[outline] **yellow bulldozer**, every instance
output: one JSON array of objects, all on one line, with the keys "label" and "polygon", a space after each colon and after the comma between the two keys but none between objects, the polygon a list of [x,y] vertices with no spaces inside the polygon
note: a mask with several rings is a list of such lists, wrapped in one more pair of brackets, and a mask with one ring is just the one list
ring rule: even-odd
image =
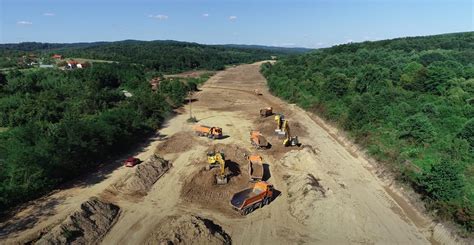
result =
[{"label": "yellow bulldozer", "polygon": [[217,152],[211,151],[207,153],[208,166],[206,167],[208,171],[209,170],[215,167],[219,167],[219,173],[215,176],[216,178],[216,183],[219,185],[223,185],[228,183],[227,175],[225,173],[225,158],[223,153],[221,152]]}]

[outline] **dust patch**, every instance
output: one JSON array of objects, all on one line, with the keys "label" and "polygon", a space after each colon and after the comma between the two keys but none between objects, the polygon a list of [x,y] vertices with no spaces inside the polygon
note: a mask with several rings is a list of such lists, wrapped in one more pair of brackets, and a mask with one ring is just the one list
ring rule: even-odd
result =
[{"label": "dust patch", "polygon": [[116,222],[120,214],[120,208],[113,204],[104,202],[95,197],[94,197],[81,204],[80,209],[68,217],[63,222],[41,237],[35,244],[99,244],[102,239]]},{"label": "dust patch", "polygon": [[208,151],[212,150],[224,152],[226,163],[226,172],[229,182],[224,185],[217,185],[215,181],[215,176],[219,171],[218,167],[210,170],[206,170],[207,163],[204,159],[197,164],[202,166],[189,177],[184,180],[184,184],[181,191],[181,196],[184,202],[196,204],[203,208],[223,213],[232,217],[241,217],[231,208],[230,201],[232,195],[241,190],[250,187],[247,161],[246,156],[251,153],[244,148],[236,145],[230,145],[218,144],[209,148]]},{"label": "dust patch", "polygon": [[153,185],[162,175],[168,171],[172,164],[158,155],[154,154],[148,159],[142,163],[136,166],[128,173],[114,183],[108,188],[104,192],[104,196],[111,196],[108,194],[112,194],[113,196],[121,194],[126,197],[135,198],[140,198],[146,195]]},{"label": "dust patch", "polygon": [[211,220],[197,216],[189,215],[184,215],[182,216],[172,216],[165,218],[157,225],[145,244],[213,244],[231,244],[231,237],[217,224],[216,224]]},{"label": "dust patch", "polygon": [[163,155],[173,153],[179,153],[184,152],[190,149],[195,145],[200,143],[200,141],[196,140],[196,137],[190,132],[179,132],[175,134],[168,138],[164,139],[165,141],[159,144],[156,148],[155,153],[161,155]]}]

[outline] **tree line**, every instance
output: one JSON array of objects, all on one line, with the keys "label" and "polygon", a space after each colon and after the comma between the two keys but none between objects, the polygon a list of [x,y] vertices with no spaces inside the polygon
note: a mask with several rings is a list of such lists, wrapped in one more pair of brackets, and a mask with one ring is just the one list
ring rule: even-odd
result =
[{"label": "tree line", "polygon": [[274,64],[263,64],[262,70],[273,93],[308,110],[313,111],[344,128],[356,142],[364,146],[371,155],[394,170],[400,180],[408,182],[420,193],[424,196],[428,209],[436,210],[439,217],[453,220],[465,228],[468,232],[472,232],[474,223],[474,32],[423,37],[403,38],[382,41],[347,44],[319,50],[306,54],[287,57]]},{"label": "tree line", "polygon": [[[183,79],[162,79],[157,90],[152,92],[146,77],[150,74],[145,73],[142,66],[134,65],[96,63],[92,67],[70,71],[63,71],[56,69],[29,70],[21,72],[16,70],[0,75],[0,128],[8,128],[0,134],[0,209],[4,211],[15,205],[35,198],[49,191],[57,185],[74,178],[81,174],[92,171],[103,161],[117,156],[156,130],[164,119],[172,113],[172,109],[182,104],[188,92],[196,89],[207,77]],[[125,96],[125,91],[132,93],[131,97]]]}]

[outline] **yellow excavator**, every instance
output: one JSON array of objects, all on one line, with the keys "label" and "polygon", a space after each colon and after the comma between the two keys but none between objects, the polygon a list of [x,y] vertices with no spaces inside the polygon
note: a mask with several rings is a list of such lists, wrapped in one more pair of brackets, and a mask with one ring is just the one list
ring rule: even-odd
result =
[{"label": "yellow excavator", "polygon": [[285,120],[283,115],[281,114],[277,114],[274,119],[277,124],[277,128],[275,129],[275,133],[281,136],[283,136],[285,135],[285,131],[288,123],[287,120]]},{"label": "yellow excavator", "polygon": [[207,153],[208,163],[207,169],[209,170],[215,167],[219,167],[219,172],[216,176],[216,183],[219,185],[227,184],[228,182],[227,176],[225,173],[225,158],[223,153],[221,152],[217,152],[211,151]]},{"label": "yellow excavator", "polygon": [[285,136],[286,136],[283,142],[283,144],[285,147],[290,146],[299,146],[299,143],[298,136],[292,136],[290,131],[290,127],[288,123],[285,123],[284,127]]}]

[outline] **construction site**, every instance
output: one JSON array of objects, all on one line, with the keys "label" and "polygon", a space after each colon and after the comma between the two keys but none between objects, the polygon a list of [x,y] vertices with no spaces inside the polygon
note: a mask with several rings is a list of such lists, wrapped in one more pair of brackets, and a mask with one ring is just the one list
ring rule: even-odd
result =
[{"label": "construction site", "polygon": [[[178,109],[175,115],[167,121],[154,138],[150,139],[139,151],[127,154],[121,159],[106,164],[95,173],[28,204],[0,224],[0,244],[56,244],[60,243],[87,244],[299,244],[443,244],[452,242],[449,233],[409,203],[400,188],[390,182],[372,162],[336,129],[315,115],[271,95],[261,74],[260,63],[240,65],[215,73],[192,97],[192,103]],[[131,154],[142,162],[128,167],[123,166],[123,160]],[[188,122],[194,116],[198,122]]]}]

